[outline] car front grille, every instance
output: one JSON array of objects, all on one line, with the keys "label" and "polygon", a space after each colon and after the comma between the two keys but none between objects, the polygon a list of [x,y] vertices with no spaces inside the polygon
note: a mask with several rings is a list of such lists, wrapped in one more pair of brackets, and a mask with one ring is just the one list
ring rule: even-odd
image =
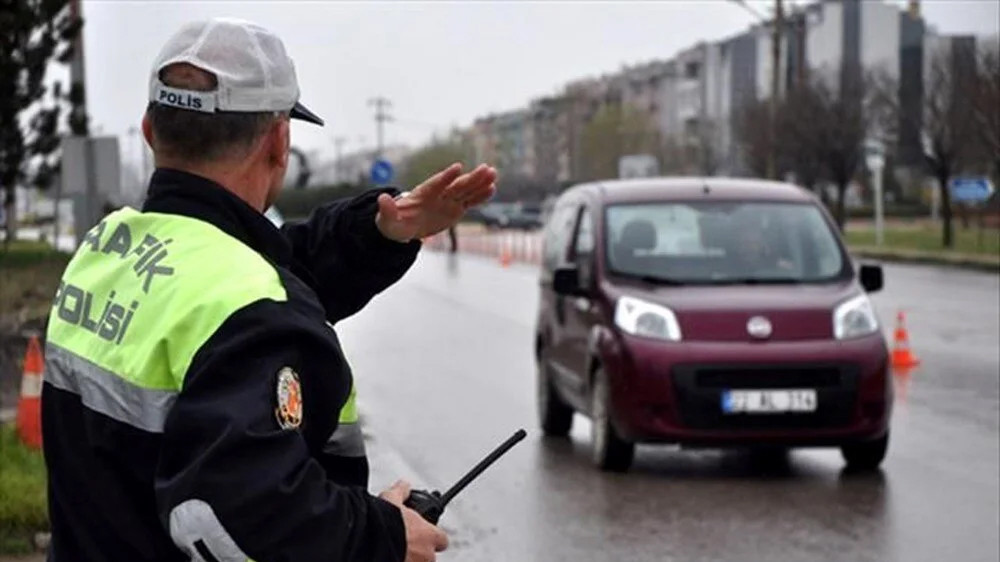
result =
[{"label": "car front grille", "polygon": [[709,389],[758,388],[835,388],[841,385],[841,369],[834,367],[769,367],[761,368],[731,367],[708,367],[695,370],[695,384],[697,388]]},{"label": "car front grille", "polygon": [[[843,427],[850,423],[855,412],[859,373],[856,366],[843,364],[829,364],[763,365],[684,365],[673,368],[672,377],[681,422],[692,429],[739,430],[821,429]],[[732,389],[815,389],[817,393],[817,411],[810,413],[766,414],[724,414],[721,409],[722,391]]]}]

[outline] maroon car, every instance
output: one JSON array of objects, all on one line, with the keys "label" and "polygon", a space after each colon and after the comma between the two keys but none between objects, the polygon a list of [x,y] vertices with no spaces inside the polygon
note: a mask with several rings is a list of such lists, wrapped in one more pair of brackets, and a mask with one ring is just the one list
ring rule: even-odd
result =
[{"label": "maroon car", "polygon": [[594,460],[604,470],[626,470],[632,462],[635,442],[659,442],[712,447],[840,447],[849,468],[874,469],[885,459],[893,394],[885,342],[874,308],[866,293],[882,288],[882,270],[877,266],[852,264],[831,218],[813,194],[792,185],[758,180],[681,178],[611,181],[575,186],[560,197],[546,226],[536,346],[539,416],[546,435],[566,436],[576,411],[591,417]]}]

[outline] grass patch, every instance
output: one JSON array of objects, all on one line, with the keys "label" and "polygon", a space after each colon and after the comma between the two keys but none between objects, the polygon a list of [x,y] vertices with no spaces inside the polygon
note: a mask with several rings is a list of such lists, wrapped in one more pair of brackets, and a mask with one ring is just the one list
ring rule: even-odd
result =
[{"label": "grass patch", "polygon": [[21,554],[33,551],[33,537],[36,532],[48,530],[49,526],[47,513],[46,474],[42,453],[24,447],[17,437],[13,425],[8,424],[0,426],[0,554]]},{"label": "grass patch", "polygon": [[[981,233],[979,228],[974,226],[964,230],[957,224],[954,233],[954,248],[946,251],[942,244],[942,231],[939,226],[926,224],[907,227],[885,228],[883,249],[899,249],[946,253],[951,252],[965,254],[996,256],[1000,253],[1000,229],[983,229]],[[876,243],[874,228],[848,228],[844,236],[849,246],[859,246],[874,247]]]}]

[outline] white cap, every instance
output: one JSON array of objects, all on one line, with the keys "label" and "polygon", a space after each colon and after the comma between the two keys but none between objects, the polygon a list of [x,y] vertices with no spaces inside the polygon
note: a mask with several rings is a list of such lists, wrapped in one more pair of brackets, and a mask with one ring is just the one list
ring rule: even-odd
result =
[{"label": "white cap", "polygon": [[[289,111],[291,117],[322,125],[324,121],[299,103],[299,91],[293,62],[286,53],[283,43],[275,34],[255,24],[237,19],[217,18],[212,20],[190,23],[184,26],[169,39],[154,62],[150,78],[149,101],[182,109],[212,113],[219,111],[230,112],[254,112]],[[198,91],[169,87],[160,80],[160,72],[166,67],[176,63],[187,63],[213,74],[217,80],[217,88],[213,91]]]}]

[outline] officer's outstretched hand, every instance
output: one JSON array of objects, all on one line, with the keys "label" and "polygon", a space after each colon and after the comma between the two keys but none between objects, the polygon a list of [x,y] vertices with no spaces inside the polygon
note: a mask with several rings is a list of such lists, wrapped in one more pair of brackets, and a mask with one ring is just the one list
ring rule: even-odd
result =
[{"label": "officer's outstretched hand", "polygon": [[428,522],[415,511],[402,504],[409,497],[411,488],[408,482],[399,480],[378,496],[400,508],[405,528],[407,547],[405,562],[434,562],[436,558],[436,552],[444,551],[448,545],[447,535],[438,527]]},{"label": "officer's outstretched hand", "polygon": [[379,197],[376,223],[383,236],[396,241],[404,242],[425,237],[449,228],[458,222],[467,209],[487,201],[495,192],[496,170],[482,163],[469,173],[462,174],[462,165],[456,163],[436,174],[403,196],[394,199],[386,193]]}]

